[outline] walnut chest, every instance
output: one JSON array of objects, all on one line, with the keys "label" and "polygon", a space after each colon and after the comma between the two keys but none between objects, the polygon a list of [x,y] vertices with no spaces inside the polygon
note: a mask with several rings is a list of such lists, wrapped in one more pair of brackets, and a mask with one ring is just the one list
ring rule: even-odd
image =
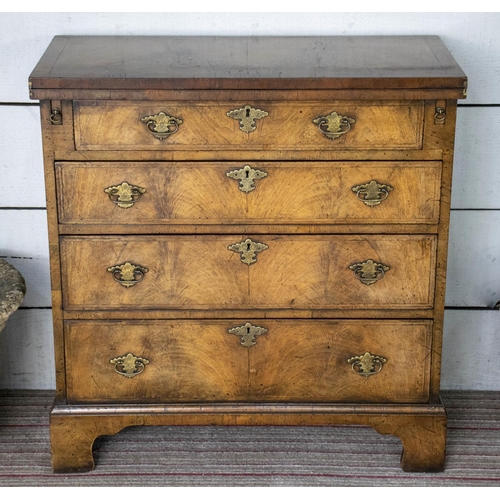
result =
[{"label": "walnut chest", "polygon": [[50,425],[54,471],[83,471],[93,468],[92,445],[95,438],[135,425],[369,425],[381,433],[397,435],[403,441],[402,468],[408,471],[435,471],[444,468],[447,417],[439,396],[440,370],[451,178],[457,98],[465,98],[467,79],[438,37],[55,37],[30,77],[30,97],[40,100],[49,224],[57,389]]}]

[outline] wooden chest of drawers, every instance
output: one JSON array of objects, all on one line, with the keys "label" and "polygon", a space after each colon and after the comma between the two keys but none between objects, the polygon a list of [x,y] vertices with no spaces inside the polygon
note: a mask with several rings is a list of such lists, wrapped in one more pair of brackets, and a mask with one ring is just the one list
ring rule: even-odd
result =
[{"label": "wooden chest of drawers", "polygon": [[397,435],[403,441],[402,467],[408,471],[437,471],[445,466],[446,414],[439,397],[439,385],[452,160],[457,99],[466,97],[466,77],[437,37],[282,38],[166,37],[56,37],[29,78],[31,97],[40,100],[44,151],[50,240],[57,391],[50,424],[54,471],[81,471],[93,468],[92,443],[97,436],[113,434],[131,425],[370,425],[380,433]]}]

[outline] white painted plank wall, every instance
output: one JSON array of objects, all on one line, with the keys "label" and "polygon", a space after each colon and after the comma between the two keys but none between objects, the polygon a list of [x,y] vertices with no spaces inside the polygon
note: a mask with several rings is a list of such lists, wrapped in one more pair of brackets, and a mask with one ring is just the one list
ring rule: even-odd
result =
[{"label": "white painted plank wall", "polygon": [[0,388],[15,389],[55,389],[54,355],[52,333],[52,318],[50,309],[23,309],[17,311],[9,320],[5,329],[0,336],[0,350],[2,361],[0,365],[0,379],[2,383]]},{"label": "white painted plank wall", "polygon": [[317,14],[271,13],[32,13],[22,14],[0,13],[0,20],[0,163],[0,254],[20,269],[27,281],[28,293],[21,310],[16,313],[0,336],[0,388],[18,388],[46,389],[54,387],[49,281],[45,202],[38,106],[28,98],[27,81],[29,74],[53,36],[61,34],[74,35],[386,35],[432,34],[440,36],[469,77],[469,98],[460,102],[458,122],[450,237],[450,253],[442,385],[446,389],[500,390],[500,368],[496,360],[500,354],[500,311],[488,310],[500,297],[500,121],[500,13],[321,13]]},{"label": "white painted plank wall", "polygon": [[[453,186],[451,208],[456,209],[500,209],[500,107],[495,106],[491,107],[469,107],[459,104],[456,131],[456,149],[454,159]],[[500,104],[500,89],[497,100]]]},{"label": "white painted plank wall", "polygon": [[454,390],[499,390],[500,368],[498,361],[500,354],[500,324],[498,311],[472,310],[447,310],[445,314],[445,327],[443,343],[442,376],[441,385],[443,389]]},{"label": "white painted plank wall", "polygon": [[40,166],[40,160],[42,156],[42,148],[39,109],[38,105],[13,106],[0,104],[0,208],[9,207],[45,207],[44,173]]},{"label": "white painted plank wall", "polygon": [[0,210],[0,256],[18,269],[25,279],[27,286],[27,292],[22,307],[51,307],[47,225],[46,210],[28,210],[18,209],[16,210]]}]

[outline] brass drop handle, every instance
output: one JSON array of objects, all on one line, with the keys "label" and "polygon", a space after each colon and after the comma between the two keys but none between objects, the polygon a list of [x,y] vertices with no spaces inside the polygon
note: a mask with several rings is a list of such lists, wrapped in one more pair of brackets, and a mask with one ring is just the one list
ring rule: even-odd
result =
[{"label": "brass drop handle", "polygon": [[161,141],[178,131],[179,127],[183,122],[182,118],[177,118],[169,115],[162,111],[158,113],[159,114],[147,116],[140,118],[140,121],[146,124],[147,129],[153,136]]},{"label": "brass drop handle", "polygon": [[351,124],[355,123],[355,119],[338,114],[338,113],[334,111],[328,115],[313,119],[313,123],[318,124],[319,131],[327,137],[333,140],[337,139],[348,132],[351,128]]},{"label": "brass drop handle", "polygon": [[386,271],[390,270],[390,267],[384,264],[376,262],[370,259],[363,262],[353,264],[349,266],[349,269],[353,270],[355,277],[365,285],[371,285],[384,277]]},{"label": "brass drop handle", "polygon": [[256,337],[264,334],[268,332],[266,328],[255,326],[250,323],[246,323],[246,324],[229,329],[228,332],[230,334],[236,335],[241,337],[241,345],[249,348],[256,345]]},{"label": "brass drop handle", "polygon": [[131,353],[126,354],[126,355],[114,358],[109,361],[111,364],[115,365],[115,372],[128,378],[134,377],[140,374],[145,370],[145,366],[151,362],[144,358],[135,356]]},{"label": "brass drop handle", "polygon": [[110,267],[106,270],[111,273],[112,273],[113,279],[125,287],[128,288],[135,285],[140,282],[144,278],[144,274],[148,272],[147,268],[141,266],[127,261],[123,264]]},{"label": "brass drop handle", "polygon": [[246,165],[238,170],[229,171],[226,175],[231,178],[239,181],[239,190],[245,193],[248,193],[252,191],[256,188],[255,184],[255,180],[261,179],[267,177],[267,173],[263,171],[254,169],[249,166],[250,165]]},{"label": "brass drop handle", "polygon": [[390,192],[395,188],[387,184],[379,184],[376,180],[372,180],[365,184],[359,185],[352,187],[352,191],[356,193],[357,198],[362,201],[366,206],[373,207],[378,205],[388,197]]},{"label": "brass drop handle", "polygon": [[228,250],[235,251],[233,252],[241,253],[241,257],[240,259],[242,263],[249,265],[253,264],[257,262],[257,253],[261,252],[269,248],[267,244],[255,242],[250,239],[245,239],[247,240],[237,243],[233,244],[228,247]]},{"label": "brass drop handle", "polygon": [[386,363],[387,359],[381,356],[371,354],[370,352],[366,352],[362,355],[354,356],[348,359],[347,363],[351,364],[352,370],[356,374],[367,377],[379,373],[382,369],[384,364]]},{"label": "brass drop handle", "polygon": [[114,186],[110,186],[104,189],[104,192],[108,194],[111,201],[121,208],[125,208],[124,209],[132,207],[136,202],[140,200],[142,194],[146,193],[146,188],[141,187],[129,184],[129,183],[125,181],[120,184]]}]

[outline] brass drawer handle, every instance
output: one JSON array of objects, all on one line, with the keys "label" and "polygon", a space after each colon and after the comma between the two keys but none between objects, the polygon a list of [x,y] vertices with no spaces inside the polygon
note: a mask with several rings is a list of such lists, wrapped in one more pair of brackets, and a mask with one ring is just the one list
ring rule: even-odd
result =
[{"label": "brass drawer handle", "polygon": [[348,359],[347,363],[351,364],[352,370],[355,373],[365,377],[377,374],[382,370],[384,364],[388,360],[382,356],[374,355],[366,351],[363,355],[354,356]]},{"label": "brass drawer handle", "polygon": [[330,114],[326,116],[320,117],[313,119],[313,123],[318,124],[319,130],[327,137],[333,140],[337,139],[348,132],[351,128],[351,124],[355,123],[355,119],[345,116],[340,115],[335,111]]},{"label": "brass drawer handle", "polygon": [[357,198],[364,202],[364,204],[370,207],[373,207],[378,205],[388,197],[390,192],[395,188],[387,184],[379,184],[376,180],[372,180],[365,184],[360,185],[352,187],[352,191],[356,193]]},{"label": "brass drawer handle", "polygon": [[178,131],[179,127],[183,122],[182,119],[167,115],[165,112],[162,111],[157,114],[143,117],[139,120],[146,124],[147,129],[156,139],[163,140]]},{"label": "brass drawer handle", "polygon": [[140,200],[142,194],[146,193],[146,188],[141,187],[129,184],[129,183],[125,181],[118,185],[108,187],[103,191],[108,194],[111,201],[120,207],[125,209],[133,206],[136,202]]},{"label": "brass drawer handle", "polygon": [[228,330],[228,333],[239,336],[241,336],[241,345],[249,348],[256,345],[256,337],[264,334],[268,332],[266,328],[255,326],[250,323],[245,324]]},{"label": "brass drawer handle", "polygon": [[256,254],[269,248],[266,244],[255,242],[250,239],[246,239],[246,240],[239,243],[232,244],[227,248],[230,250],[241,254],[241,262],[248,265],[254,264],[257,260],[257,256]]},{"label": "brass drawer handle", "polygon": [[384,264],[375,262],[370,259],[363,262],[350,265],[349,269],[353,270],[354,276],[364,284],[366,285],[370,285],[383,278],[386,271],[390,270],[390,267]]},{"label": "brass drawer handle", "polygon": [[149,364],[151,362],[146,359],[141,357],[137,357],[131,353],[129,353],[123,356],[110,359],[111,364],[115,365],[115,372],[128,378],[134,377],[142,373],[145,369],[145,365]]},{"label": "brass drawer handle", "polygon": [[226,174],[229,177],[240,181],[239,184],[239,190],[243,192],[248,193],[252,191],[256,188],[254,181],[265,177],[269,174],[263,171],[254,169],[249,166],[250,165],[245,165],[243,168],[236,170],[231,171]]},{"label": "brass drawer handle", "polygon": [[140,282],[144,278],[144,274],[148,272],[148,269],[139,265],[133,264],[127,261],[123,264],[110,267],[106,270],[113,274],[113,279],[119,283],[123,286],[128,288],[135,285]]},{"label": "brass drawer handle", "polygon": [[233,118],[240,121],[240,130],[247,133],[253,132],[256,128],[255,120],[260,119],[266,117],[269,113],[260,109],[256,109],[248,105],[247,105],[242,108],[226,112],[226,116]]}]

